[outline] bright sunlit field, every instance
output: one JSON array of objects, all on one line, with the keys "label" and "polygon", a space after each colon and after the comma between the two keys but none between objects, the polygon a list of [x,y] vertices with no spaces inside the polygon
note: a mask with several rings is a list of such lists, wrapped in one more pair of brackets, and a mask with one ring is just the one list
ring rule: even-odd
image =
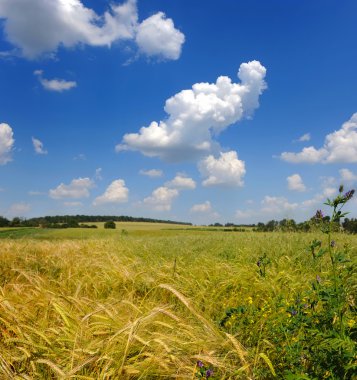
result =
[{"label": "bright sunlit field", "polygon": [[[307,233],[272,233],[178,230],[166,230],[166,226],[126,223],[114,230],[97,229],[93,230],[72,229],[60,230],[28,229],[0,232],[0,379],[192,379],[201,378],[228,379],[270,379],[274,378],[301,379],[325,378],[334,379],[352,378],[354,349],[352,337],[356,330],[356,318],[353,312],[355,284],[351,268],[354,262],[346,261],[338,269],[345,277],[343,287],[344,313],[332,315],[331,323],[324,320],[328,312],[335,313],[338,308],[326,300],[333,282],[331,266],[327,255],[314,260],[308,247],[313,239],[326,240],[326,235]],[[336,249],[343,249],[349,260],[356,261],[357,237],[340,233],[334,236]],[[323,363],[339,353],[352,356],[342,378],[336,359],[329,367]],[[324,377],[309,377],[303,373],[314,371]],[[337,327],[344,330],[344,335],[334,334]],[[323,334],[330,328],[331,334]]]}]

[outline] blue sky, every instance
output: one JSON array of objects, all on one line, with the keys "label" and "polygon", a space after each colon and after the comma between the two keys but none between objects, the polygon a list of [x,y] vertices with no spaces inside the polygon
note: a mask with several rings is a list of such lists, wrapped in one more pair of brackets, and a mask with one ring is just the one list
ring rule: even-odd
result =
[{"label": "blue sky", "polygon": [[[203,223],[222,222],[248,223],[288,217],[302,220],[311,217],[327,196],[333,196],[341,182],[349,189],[357,184],[357,30],[355,1],[223,1],[144,0],[120,2],[101,0],[1,0],[0,5],[0,210],[0,215],[25,217],[61,214],[107,214],[141,216]],[[357,217],[357,202],[350,204],[351,217]]]}]

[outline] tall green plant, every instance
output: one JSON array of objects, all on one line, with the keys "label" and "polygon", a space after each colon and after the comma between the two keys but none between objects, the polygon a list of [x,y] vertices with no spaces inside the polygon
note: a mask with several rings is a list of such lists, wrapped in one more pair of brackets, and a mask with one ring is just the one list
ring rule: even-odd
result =
[{"label": "tall green plant", "polygon": [[[312,284],[311,290],[306,295],[307,303],[293,311],[295,319],[291,327],[298,329],[303,328],[304,343],[300,348],[300,354],[303,359],[302,369],[304,374],[320,379],[351,379],[356,370],[356,347],[355,343],[356,329],[353,320],[356,310],[352,280],[353,269],[349,257],[349,249],[347,245],[339,247],[333,237],[336,227],[340,227],[340,220],[349,213],[342,210],[348,201],[352,199],[355,191],[350,190],[343,194],[343,186],[340,186],[338,195],[332,199],[328,199],[324,204],[332,208],[331,216],[327,219],[321,210],[316,211],[315,218],[321,221],[321,231],[327,235],[327,246],[323,247],[321,241],[315,240],[310,244],[309,249],[312,253],[314,260],[322,260],[324,255],[328,254],[330,266],[327,272],[321,272],[316,275],[316,279]],[[299,375],[290,372],[288,378],[293,379],[301,378],[301,371]],[[317,255],[315,251],[316,247],[320,248]]]}]

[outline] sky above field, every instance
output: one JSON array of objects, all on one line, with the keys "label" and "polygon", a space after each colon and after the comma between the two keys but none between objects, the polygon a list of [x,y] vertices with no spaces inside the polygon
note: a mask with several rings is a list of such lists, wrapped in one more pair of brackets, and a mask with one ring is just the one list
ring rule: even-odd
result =
[{"label": "sky above field", "polygon": [[[353,0],[340,1],[230,0],[213,1],[209,0],[128,0],[124,2],[100,0],[0,0],[0,215],[26,217],[63,214],[99,214],[140,216],[205,224],[216,222],[249,223],[274,219],[293,218],[300,221],[311,217],[327,197],[333,197],[342,182],[347,190],[357,186],[357,2]],[[350,217],[357,217],[357,203],[354,199],[349,206]]]}]

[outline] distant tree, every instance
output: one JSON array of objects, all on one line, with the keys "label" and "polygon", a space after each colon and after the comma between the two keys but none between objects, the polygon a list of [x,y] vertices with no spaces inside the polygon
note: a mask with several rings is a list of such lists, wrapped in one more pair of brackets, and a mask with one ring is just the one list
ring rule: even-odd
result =
[{"label": "distant tree", "polygon": [[297,230],[300,231],[305,232],[309,232],[311,229],[311,225],[309,221],[304,221],[304,222],[297,224]]},{"label": "distant tree", "polygon": [[342,224],[343,229],[348,232],[356,234],[357,232],[357,219],[351,219],[345,218],[343,223]]},{"label": "distant tree", "polygon": [[79,226],[81,228],[89,228],[94,229],[98,227],[95,225],[90,225],[81,223]]},{"label": "distant tree", "polygon": [[296,231],[296,221],[295,223],[294,219],[284,219],[279,222],[279,228],[283,231],[287,232],[292,231]]},{"label": "distant tree", "polygon": [[10,223],[9,220],[1,216],[0,217],[0,227],[5,227],[9,226]]},{"label": "distant tree", "polygon": [[68,228],[79,228],[79,223],[74,219],[70,219],[72,220],[69,220],[67,224],[68,226]]},{"label": "distant tree", "polygon": [[74,220],[79,223],[94,222],[104,222],[108,221],[123,222],[140,222],[161,223],[165,223],[187,225],[192,225],[192,223],[184,222],[180,222],[168,220],[162,220],[147,218],[140,217],[120,216],[114,216],[92,215],[64,215],[60,216],[58,215],[56,216],[47,216],[36,218],[31,218],[26,221],[27,225],[31,224],[35,226],[46,226],[54,224],[68,224],[70,220]]},{"label": "distant tree", "polygon": [[116,225],[114,221],[108,221],[104,223],[104,228],[107,229],[115,229],[116,227]]},{"label": "distant tree", "polygon": [[256,227],[256,230],[259,231],[264,231],[265,229],[265,224],[261,222],[259,222]]},{"label": "distant tree", "polygon": [[279,222],[274,220],[270,220],[272,221],[268,221],[265,226],[265,230],[268,231],[272,231],[276,230],[279,224]]},{"label": "distant tree", "polygon": [[21,222],[22,222],[20,218],[18,217],[14,217],[10,223],[10,226],[13,227],[17,227],[21,226]]}]

